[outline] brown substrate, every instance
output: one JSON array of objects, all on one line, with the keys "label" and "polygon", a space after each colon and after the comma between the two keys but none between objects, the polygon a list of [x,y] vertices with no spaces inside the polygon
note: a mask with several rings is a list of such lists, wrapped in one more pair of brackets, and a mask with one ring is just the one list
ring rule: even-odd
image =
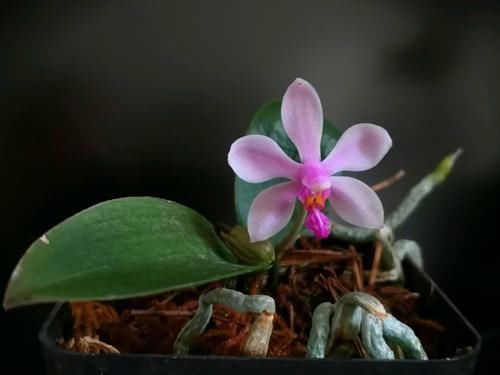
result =
[{"label": "brown substrate", "polygon": [[[280,262],[287,269],[280,277],[278,287],[273,294],[264,287],[265,275],[255,275],[238,281],[237,289],[249,294],[269,294],[275,298],[277,310],[274,319],[274,327],[267,356],[282,357],[304,357],[313,310],[319,303],[327,301],[333,302],[346,293],[352,291],[363,291],[378,297],[389,312],[414,329],[431,358],[439,356],[438,347],[444,328],[437,322],[421,318],[417,312],[418,294],[396,285],[380,285],[373,283],[374,277],[369,277],[378,271],[377,252],[370,248],[357,251],[353,246],[341,247],[333,245],[328,246],[302,238],[294,248],[289,250]],[[83,302],[71,304],[74,321],[72,336],[61,341],[61,345],[71,350],[82,352],[158,353],[162,354],[171,353],[175,339],[180,330],[196,311],[199,295],[211,289],[225,285],[222,281],[183,291],[165,293],[151,297],[110,302]],[[199,338],[191,353],[197,354],[240,355],[242,346],[253,320],[252,314],[241,314],[220,305],[215,305],[213,317],[207,329]],[[367,357],[361,343],[356,343],[357,357]]]}]

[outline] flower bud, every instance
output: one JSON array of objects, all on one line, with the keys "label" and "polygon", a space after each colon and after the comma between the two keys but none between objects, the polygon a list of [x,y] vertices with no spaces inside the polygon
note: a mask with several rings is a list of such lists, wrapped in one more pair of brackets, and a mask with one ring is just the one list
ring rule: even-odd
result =
[{"label": "flower bud", "polygon": [[234,227],[228,232],[221,231],[220,235],[222,239],[236,257],[243,263],[252,265],[256,264],[267,263],[265,262],[271,263],[274,259],[275,254],[273,245],[268,241],[262,241],[251,243],[247,229],[239,225]]}]

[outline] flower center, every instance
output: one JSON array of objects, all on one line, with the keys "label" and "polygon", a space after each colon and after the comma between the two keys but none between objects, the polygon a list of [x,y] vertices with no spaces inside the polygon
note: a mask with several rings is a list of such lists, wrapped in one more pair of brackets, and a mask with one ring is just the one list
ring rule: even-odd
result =
[{"label": "flower center", "polygon": [[326,215],[321,212],[325,208],[326,202],[329,198],[331,193],[331,187],[330,176],[326,170],[318,163],[306,164],[305,163],[301,180],[302,186],[298,194],[298,198],[305,208],[306,212],[305,226],[309,230],[318,238],[324,238],[328,236],[330,232],[330,221]]},{"label": "flower center", "polygon": [[[322,192],[311,192],[307,193],[307,191],[304,195],[303,202],[302,202],[306,210],[310,210],[315,208],[320,210],[324,208],[325,206],[326,200],[328,199],[329,192],[330,191],[324,191]],[[328,194],[324,193],[327,192]]]},{"label": "flower center", "polygon": [[329,189],[331,187],[330,176],[328,172],[318,163],[304,164],[301,179],[302,185],[306,187],[315,192],[318,192]]},{"label": "flower center", "polygon": [[314,234],[316,238],[327,238],[330,232],[330,221],[326,215],[322,213],[331,191],[330,188],[320,191],[314,191],[303,185],[299,192],[298,197],[299,200],[303,205],[306,211],[305,227]]}]

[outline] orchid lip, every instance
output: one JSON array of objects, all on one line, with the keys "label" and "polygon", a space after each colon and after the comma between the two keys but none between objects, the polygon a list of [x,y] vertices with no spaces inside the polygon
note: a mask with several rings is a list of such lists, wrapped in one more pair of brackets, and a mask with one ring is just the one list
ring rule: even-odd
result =
[{"label": "orchid lip", "polygon": [[323,238],[327,238],[330,233],[331,228],[330,221],[326,215],[321,212],[322,211],[317,209],[313,209],[308,211],[305,223],[306,228],[313,233],[315,237],[319,239]]}]

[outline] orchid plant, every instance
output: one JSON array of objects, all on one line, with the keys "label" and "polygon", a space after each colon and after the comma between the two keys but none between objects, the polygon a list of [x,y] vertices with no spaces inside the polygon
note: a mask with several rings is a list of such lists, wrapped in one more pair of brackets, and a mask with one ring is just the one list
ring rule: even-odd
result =
[{"label": "orchid plant", "polygon": [[[324,118],[320,99],[312,85],[303,79],[296,79],[287,89],[282,100],[268,103],[256,113],[247,135],[233,142],[228,155],[228,163],[237,176],[235,184],[236,215],[240,225],[219,231],[201,215],[189,208],[175,202],[149,197],[131,197],[112,200],[95,205],[67,219],[44,234],[31,245],[13,271],[4,299],[4,307],[8,308],[44,302],[122,299],[191,287],[253,273],[267,273],[270,269],[274,270],[270,283],[276,282],[282,256],[303,231],[304,227],[319,240],[330,237],[357,242],[381,240],[388,262],[380,274],[386,281],[402,277],[400,263],[404,256],[418,257],[419,247],[414,241],[395,240],[393,231],[410,215],[424,197],[443,181],[452,168],[458,153],[449,156],[408,195],[395,212],[385,219],[382,203],[372,188],[359,180],[341,173],[365,171],[377,165],[393,145],[387,130],[372,124],[357,124],[347,129],[342,135]],[[381,335],[386,334],[388,342],[398,341],[415,358],[427,358],[410,328],[392,320],[385,325],[375,319],[384,319],[386,310],[369,308],[373,297],[359,293],[345,298],[341,305],[323,304],[313,321],[309,356],[322,358],[327,337],[321,327],[327,327],[333,313],[331,332],[337,332],[342,319],[356,321],[353,337],[361,331],[370,343],[371,352],[384,358],[395,358]],[[273,298],[269,296],[247,296],[231,289],[217,289],[200,297],[199,310],[178,336],[175,350],[179,353],[186,353],[194,339],[206,326],[210,318],[212,303],[222,303],[239,311],[263,314],[256,322],[248,341],[248,353],[266,353],[273,321],[267,316],[275,311]],[[328,207],[350,226],[332,222],[327,211]],[[341,319],[339,313],[344,304],[352,314]],[[373,342],[381,342],[379,348]]]}]

